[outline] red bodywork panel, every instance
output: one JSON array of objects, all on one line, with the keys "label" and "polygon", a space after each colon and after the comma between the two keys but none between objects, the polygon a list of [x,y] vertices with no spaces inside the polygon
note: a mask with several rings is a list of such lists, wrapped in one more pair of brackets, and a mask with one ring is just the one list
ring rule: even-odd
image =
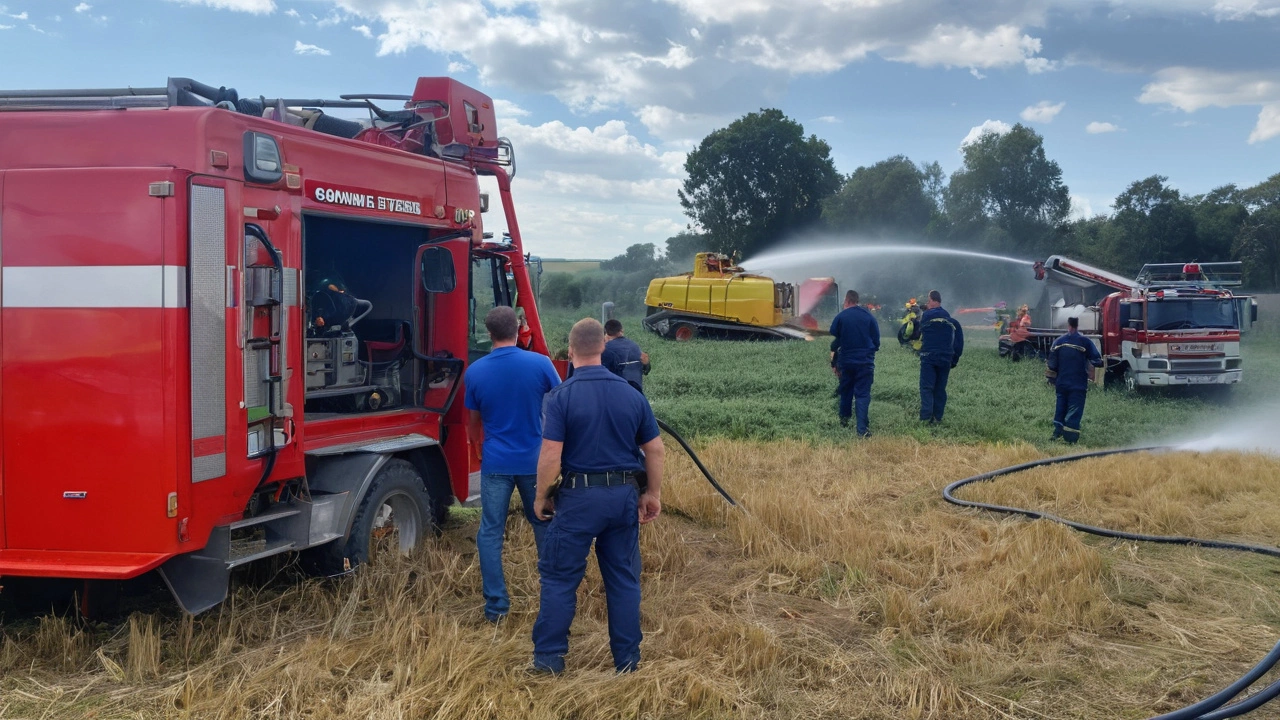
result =
[{"label": "red bodywork panel", "polygon": [[[504,168],[485,160],[447,161],[214,108],[172,107],[105,111],[0,112],[0,293],[0,575],[125,578],[151,570],[171,557],[203,548],[213,527],[241,518],[268,465],[264,457],[248,458],[243,339],[246,323],[242,293],[244,226],[253,222],[272,239],[287,272],[303,273],[303,221],[310,215],[411,225],[450,239],[440,243],[452,251],[459,289],[430,297],[419,288],[415,302],[425,315],[424,353],[468,357],[470,247],[481,238],[478,174],[496,175],[513,242],[506,255],[537,352],[547,353]],[[461,389],[444,415],[419,407],[305,420],[302,348],[305,323],[300,279],[285,304],[285,395],[294,412],[266,483],[303,477],[308,451],[416,433],[441,440],[454,494],[466,498],[471,456]],[[192,197],[197,186],[225,197],[226,280],[225,434],[193,438],[192,301]],[[498,142],[490,98],[447,78],[423,78],[414,99],[442,99],[450,105],[450,118],[436,126],[441,141],[493,148]],[[247,130],[271,135],[279,143],[285,177],[270,186],[244,182],[243,138]],[[193,483],[193,461],[225,453],[225,474]]]}]

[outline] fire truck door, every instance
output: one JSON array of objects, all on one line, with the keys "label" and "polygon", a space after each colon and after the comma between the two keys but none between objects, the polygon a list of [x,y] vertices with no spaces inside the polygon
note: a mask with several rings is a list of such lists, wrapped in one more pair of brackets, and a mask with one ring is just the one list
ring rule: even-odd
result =
[{"label": "fire truck door", "polygon": [[184,258],[178,254],[177,174],[166,168],[79,168],[7,171],[0,201],[0,284],[0,433],[3,444],[3,503],[5,543],[9,549],[55,550],[150,551],[171,546],[176,534],[167,508],[176,486],[175,365],[165,359],[181,335],[186,303]]}]

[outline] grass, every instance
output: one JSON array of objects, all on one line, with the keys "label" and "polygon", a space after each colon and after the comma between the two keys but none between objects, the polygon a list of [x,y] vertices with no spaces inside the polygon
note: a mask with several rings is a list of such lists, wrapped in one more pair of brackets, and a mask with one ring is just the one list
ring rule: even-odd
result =
[{"label": "grass", "polygon": [[[915,425],[915,360],[894,345],[881,352],[872,406],[873,440],[855,441],[836,425],[825,343],[670,343],[642,333],[637,319],[623,319],[656,365],[646,385],[658,415],[683,431],[742,508],[733,511],[703,482],[682,452],[669,452],[663,519],[642,529],[644,662],[633,676],[612,675],[602,585],[593,564],[580,596],[566,678],[526,676],[538,593],[532,534],[517,512],[508,521],[507,579],[514,603],[511,618],[495,628],[484,621],[475,546],[476,513],[456,510],[442,536],[408,559],[388,558],[348,578],[310,581],[286,566],[280,573],[242,572],[226,604],[192,619],[162,600],[120,622],[102,625],[59,615],[7,617],[0,626],[0,718],[521,718],[532,720],[571,718],[1143,718],[1201,699],[1234,679],[1268,650],[1280,631],[1280,566],[1270,559],[1220,551],[1105,541],[1051,524],[958,509],[941,501],[940,489],[953,479],[1045,456],[1052,398],[1035,364],[1002,362],[978,332],[954,378],[946,425],[934,433]],[[1127,455],[1039,470],[962,490],[964,497],[1040,508],[1120,530],[1201,535],[1273,545],[1280,530],[1280,461],[1251,454]],[[1096,391],[1085,414],[1085,444],[1117,445],[1161,437],[1238,414],[1235,404],[1166,395],[1131,398]],[[1280,343],[1258,336],[1247,345],[1245,398],[1257,396],[1280,376]],[[553,346],[561,342],[574,316],[559,312],[548,321]]]},{"label": "grass", "polygon": [[[849,440],[853,430],[840,428],[836,418],[835,379],[829,367],[829,340],[821,338],[811,342],[756,342],[699,340],[683,343],[665,340],[644,330],[638,317],[623,317],[626,333],[650,354],[654,367],[645,384],[656,414],[682,433],[698,436],[761,440],[796,439],[841,442]],[[995,332],[984,328],[968,328],[965,355],[951,375],[945,423],[934,429],[919,424],[918,360],[886,333],[878,356],[870,410],[871,430],[877,434],[911,437],[922,442],[1024,442],[1049,450],[1055,394],[1043,379],[1044,365],[1039,362],[1013,363],[997,356]],[[1280,377],[1280,335],[1252,335],[1243,344],[1245,375],[1241,385],[1224,394],[1172,390],[1141,393],[1135,397],[1094,387],[1089,393],[1082,428],[1082,447],[1106,447],[1157,442],[1193,428],[1220,424],[1263,396],[1274,397]],[[547,313],[548,340],[554,348],[563,348],[570,324],[580,316],[562,311]]]}]

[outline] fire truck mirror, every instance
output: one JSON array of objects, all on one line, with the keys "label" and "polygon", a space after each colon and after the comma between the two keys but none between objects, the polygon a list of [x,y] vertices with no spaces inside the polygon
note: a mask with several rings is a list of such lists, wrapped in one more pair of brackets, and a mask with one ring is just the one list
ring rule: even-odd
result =
[{"label": "fire truck mirror", "polygon": [[480,193],[479,197],[480,213],[488,213],[490,206],[490,198],[488,193]]},{"label": "fire truck mirror", "polygon": [[420,273],[424,290],[429,293],[450,293],[456,288],[456,276],[451,252],[447,248],[439,247],[427,247],[422,250],[421,258]]},{"label": "fire truck mirror", "polygon": [[246,132],[244,136],[244,174],[247,181],[266,184],[274,184],[283,178],[283,165],[279,147],[274,138],[264,133]]}]

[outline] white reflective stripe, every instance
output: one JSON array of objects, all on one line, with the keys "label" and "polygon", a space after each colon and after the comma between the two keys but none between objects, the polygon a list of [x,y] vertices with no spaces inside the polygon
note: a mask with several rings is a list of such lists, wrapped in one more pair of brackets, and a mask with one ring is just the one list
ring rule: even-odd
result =
[{"label": "white reflective stripe", "polygon": [[0,304],[7,308],[177,308],[186,306],[186,268],[179,266],[148,265],[144,266],[67,266],[45,267],[4,267],[2,276],[3,288]]}]

